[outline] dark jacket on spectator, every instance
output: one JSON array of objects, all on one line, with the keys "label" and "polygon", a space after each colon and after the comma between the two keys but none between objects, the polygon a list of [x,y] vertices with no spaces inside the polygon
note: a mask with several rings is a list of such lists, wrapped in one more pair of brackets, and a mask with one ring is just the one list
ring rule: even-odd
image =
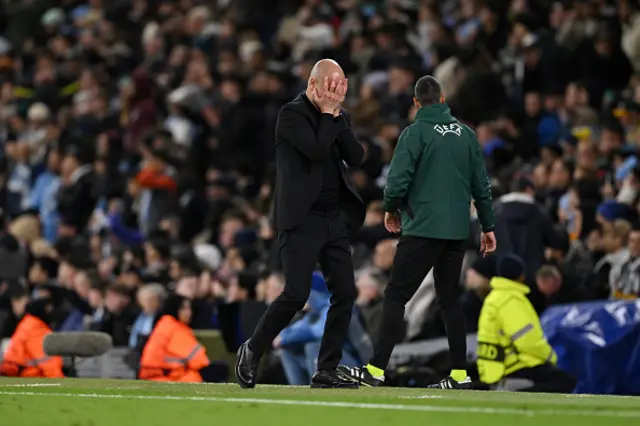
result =
[{"label": "dark jacket on spectator", "polygon": [[97,201],[94,186],[94,174],[90,165],[85,165],[76,170],[71,177],[71,182],[68,184],[63,184],[59,190],[58,209],[62,223],[73,226],[80,231],[85,229],[92,214]]},{"label": "dark jacket on spectator", "polygon": [[153,82],[145,70],[137,70],[132,77],[135,88],[134,98],[131,102],[131,110],[129,114],[129,122],[126,130],[125,139],[125,148],[129,154],[133,154],[137,153],[137,149],[140,144],[142,139],[151,129],[156,123],[158,111],[153,98]]},{"label": "dark jacket on spectator", "polygon": [[545,306],[550,307],[556,305],[582,302],[591,300],[590,295],[577,276],[575,276],[569,268],[561,267],[560,269],[562,277],[562,285],[557,293],[545,299]]},{"label": "dark jacket on spectator", "polygon": [[112,336],[113,340],[113,345],[116,347],[128,346],[130,332],[133,324],[138,314],[132,308],[126,308],[120,313],[111,313],[105,309],[103,314],[99,321],[93,323],[89,328],[93,331],[97,331],[104,332]]},{"label": "dark jacket on spectator", "polygon": [[369,302],[365,305],[358,306],[362,318],[362,322],[371,340],[376,341],[378,337],[377,334],[381,324],[383,304],[382,297]]},{"label": "dark jacket on spectator", "polygon": [[533,197],[523,193],[510,193],[500,198],[495,207],[496,219],[496,238],[499,243],[497,248],[498,254],[512,253],[521,257],[526,262],[526,281],[529,285],[535,281],[535,274],[544,261],[545,248],[550,247],[563,250],[567,248],[568,242],[566,234],[555,230],[550,219],[535,203]]},{"label": "dark jacket on spectator", "polygon": [[391,235],[386,229],[383,223],[371,226],[364,226],[352,235],[352,243],[360,243],[365,245],[369,249],[373,250],[378,242],[391,237]]},{"label": "dark jacket on spectator", "polygon": [[16,280],[24,276],[27,271],[27,267],[28,255],[24,249],[20,247],[19,242],[11,234],[7,233],[0,237],[0,279],[5,280]]},{"label": "dark jacket on spectator", "polygon": [[620,269],[629,258],[629,251],[626,247],[613,253],[609,253],[602,257],[595,265],[591,274],[587,280],[587,285],[592,293],[594,299],[608,299],[611,295],[611,279],[612,271],[616,271],[616,275],[619,273]]}]

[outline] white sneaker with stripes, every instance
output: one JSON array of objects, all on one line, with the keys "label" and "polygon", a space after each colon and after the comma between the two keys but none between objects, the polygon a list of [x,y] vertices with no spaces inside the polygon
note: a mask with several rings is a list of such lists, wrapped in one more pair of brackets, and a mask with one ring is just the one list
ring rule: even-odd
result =
[{"label": "white sneaker with stripes", "polygon": [[385,376],[377,377],[370,374],[366,366],[358,367],[349,367],[341,365],[337,369],[338,373],[343,377],[347,379],[368,387],[376,387],[384,385]]},{"label": "white sneaker with stripes", "polygon": [[465,390],[472,389],[472,382],[469,376],[464,381],[458,382],[449,376],[445,378],[439,382],[428,386],[428,388],[433,389],[460,389]]}]

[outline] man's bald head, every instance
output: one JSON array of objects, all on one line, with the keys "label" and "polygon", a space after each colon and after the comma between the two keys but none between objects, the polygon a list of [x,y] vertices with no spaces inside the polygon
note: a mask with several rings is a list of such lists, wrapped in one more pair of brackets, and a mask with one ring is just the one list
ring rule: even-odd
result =
[{"label": "man's bald head", "polygon": [[322,59],[315,64],[310,73],[307,85],[306,95],[311,102],[320,110],[326,112],[331,112],[335,115],[343,101],[347,91],[347,81],[345,77],[344,72],[340,66],[336,61],[329,59]]},{"label": "man's bald head", "polygon": [[345,77],[344,73],[342,69],[339,64],[335,61],[330,59],[322,59],[315,64],[311,71],[309,79],[310,83],[313,78],[317,84],[322,84],[325,77],[329,77],[331,79],[344,79]]}]

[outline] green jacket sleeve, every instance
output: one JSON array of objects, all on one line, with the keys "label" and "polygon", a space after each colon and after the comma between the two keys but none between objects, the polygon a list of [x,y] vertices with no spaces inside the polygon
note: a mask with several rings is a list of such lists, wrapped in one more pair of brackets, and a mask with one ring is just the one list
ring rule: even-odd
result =
[{"label": "green jacket sleeve", "polygon": [[415,171],[420,152],[420,148],[419,139],[411,135],[411,127],[407,127],[402,133],[399,138],[390,166],[387,179],[387,184],[384,193],[384,208],[386,212],[396,212],[402,207],[412,181]]},{"label": "green jacket sleeve", "polygon": [[483,232],[492,232],[495,228],[495,220],[492,203],[491,186],[485,167],[484,158],[481,147],[474,134],[473,135],[474,140],[473,171],[471,186],[471,193],[478,216],[479,221],[482,227]]}]

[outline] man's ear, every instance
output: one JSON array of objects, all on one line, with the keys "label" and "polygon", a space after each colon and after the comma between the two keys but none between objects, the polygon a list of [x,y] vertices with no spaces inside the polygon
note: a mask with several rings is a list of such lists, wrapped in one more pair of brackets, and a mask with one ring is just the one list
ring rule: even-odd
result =
[{"label": "man's ear", "polygon": [[421,105],[419,101],[415,96],[413,99],[414,104],[417,108],[421,108]]},{"label": "man's ear", "polygon": [[442,93],[440,99],[440,103],[445,103],[446,99],[444,93]]}]

